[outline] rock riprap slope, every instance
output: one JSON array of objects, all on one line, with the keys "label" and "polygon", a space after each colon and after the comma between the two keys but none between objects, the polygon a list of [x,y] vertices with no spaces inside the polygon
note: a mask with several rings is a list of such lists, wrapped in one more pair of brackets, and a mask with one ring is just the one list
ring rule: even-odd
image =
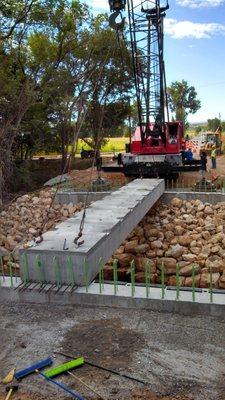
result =
[{"label": "rock riprap slope", "polygon": [[5,210],[0,213],[0,257],[2,257],[4,263],[7,267],[8,262],[12,261],[16,263],[13,267],[19,267],[17,263],[19,258],[18,255],[18,250],[22,245],[38,236],[41,229],[43,233],[54,228],[56,224],[61,222],[72,216],[77,212],[81,210],[83,206],[82,204],[72,205],[74,204],[63,204],[51,203],[55,191],[49,190],[43,190],[36,194],[27,194],[19,198],[8,206]]},{"label": "rock riprap slope", "polygon": [[136,282],[140,283],[145,282],[145,265],[150,265],[151,283],[161,283],[161,269],[163,265],[165,276],[165,283],[170,286],[176,286],[176,272],[177,264],[179,265],[180,285],[189,287],[192,286],[192,280],[193,266],[194,264],[195,286],[204,288],[210,286],[210,270],[213,287],[225,289],[225,203],[220,203],[216,205],[204,204],[200,200],[184,201],[178,198],[174,198],[169,205],[158,202],[154,208],[150,211],[119,248],[115,253],[105,268],[105,279],[112,279],[112,265],[114,259],[118,260],[118,280],[130,280],[130,264],[133,259],[135,262],[135,268]]}]

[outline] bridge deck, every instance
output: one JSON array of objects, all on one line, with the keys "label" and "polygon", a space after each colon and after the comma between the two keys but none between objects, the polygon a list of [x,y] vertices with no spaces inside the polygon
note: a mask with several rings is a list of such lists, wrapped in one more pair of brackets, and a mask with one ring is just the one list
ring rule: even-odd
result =
[{"label": "bridge deck", "polygon": [[[75,285],[83,286],[90,283],[98,273],[100,260],[103,263],[107,262],[114,252],[120,245],[162,195],[165,189],[164,181],[156,179],[137,179],[102,199],[91,204],[87,210],[82,240],[84,240],[84,244],[78,248],[74,245],[74,238],[78,235],[82,212],[58,225],[55,229],[44,234],[44,241],[38,245],[25,249],[20,249],[20,261],[22,277],[33,281],[55,283],[59,282],[70,284],[73,280]],[[63,250],[65,238],[67,250]]]}]

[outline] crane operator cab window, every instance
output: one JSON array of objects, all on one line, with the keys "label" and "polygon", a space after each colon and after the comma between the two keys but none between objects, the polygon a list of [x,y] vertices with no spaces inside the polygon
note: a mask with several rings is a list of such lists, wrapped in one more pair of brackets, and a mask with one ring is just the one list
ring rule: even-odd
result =
[{"label": "crane operator cab window", "polygon": [[173,144],[177,145],[178,141],[178,125],[176,124],[170,124],[168,127],[169,130],[168,135],[168,142],[169,144]]}]

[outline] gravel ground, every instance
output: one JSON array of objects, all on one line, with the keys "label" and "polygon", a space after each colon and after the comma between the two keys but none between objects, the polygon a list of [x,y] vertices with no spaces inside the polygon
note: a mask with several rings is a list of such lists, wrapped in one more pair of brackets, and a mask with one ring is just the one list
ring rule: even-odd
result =
[{"label": "gravel ground", "polygon": [[[171,400],[175,399],[214,400],[224,399],[225,382],[224,377],[225,351],[224,347],[225,335],[225,327],[224,320],[206,317],[187,317],[169,314],[161,314],[153,312],[129,310],[57,307],[30,305],[0,305],[0,323],[1,351],[0,376],[4,377],[8,371],[14,367],[21,369],[34,362],[53,354],[54,351],[60,351],[77,356],[82,355],[88,360],[116,370],[145,381],[146,386],[97,369],[88,365],[84,366],[75,372],[76,376],[90,385],[101,394],[102,398],[109,400],[115,399],[149,399],[154,400],[158,399]],[[13,396],[15,400],[58,399],[64,399],[69,398],[39,377],[34,375],[25,379],[20,383],[19,392]],[[63,376],[60,380],[84,395],[85,399],[94,399],[98,398],[70,376]],[[67,361],[61,356],[55,355],[55,364]],[[1,384],[0,389],[0,400],[4,398],[5,388]]]}]

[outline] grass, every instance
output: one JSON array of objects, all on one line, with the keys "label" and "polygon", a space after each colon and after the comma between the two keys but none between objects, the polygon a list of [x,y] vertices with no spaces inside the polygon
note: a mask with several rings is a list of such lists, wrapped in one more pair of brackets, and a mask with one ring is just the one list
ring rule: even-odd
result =
[{"label": "grass", "polygon": [[[115,138],[111,138],[107,139],[107,143],[101,148],[101,151],[105,153],[117,152],[121,152],[125,150],[125,144],[128,143],[129,143],[129,138],[121,137],[117,137]],[[86,150],[90,150],[90,147],[81,139],[79,139],[78,142],[77,150],[78,154],[80,152],[82,148]]]}]

